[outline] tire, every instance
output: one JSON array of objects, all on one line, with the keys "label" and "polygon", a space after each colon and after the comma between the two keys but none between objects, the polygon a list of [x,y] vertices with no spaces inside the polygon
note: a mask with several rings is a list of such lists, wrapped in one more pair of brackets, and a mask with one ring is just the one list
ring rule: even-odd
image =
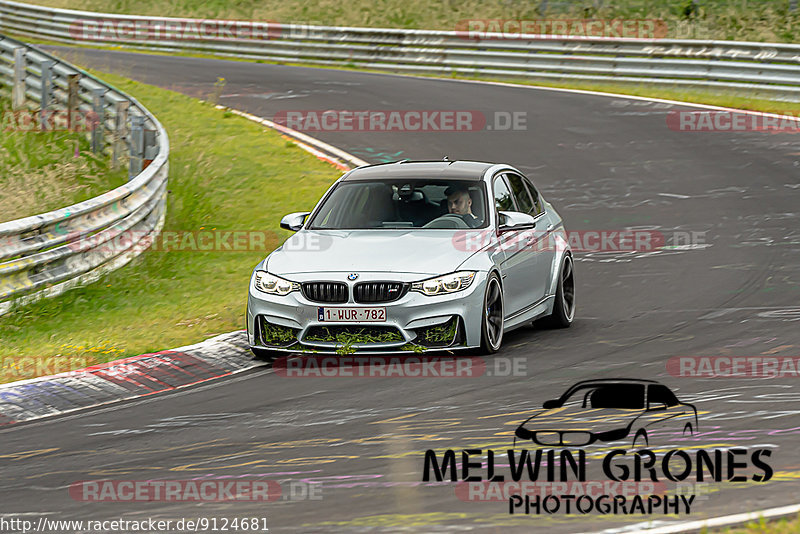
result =
[{"label": "tire", "polygon": [[552,314],[537,322],[546,327],[555,328],[566,328],[572,325],[575,314],[575,294],[574,271],[574,261],[571,255],[565,254],[560,267],[558,277],[559,275],[553,310]]},{"label": "tire", "polygon": [[693,436],[694,432],[691,424],[687,423],[684,427],[683,431],[683,435],[684,437],[689,436]]},{"label": "tire", "polygon": [[633,441],[633,448],[641,447],[641,441],[645,442],[644,443],[644,447],[649,447],[649,441],[647,433],[644,429],[640,429],[636,434]]},{"label": "tire", "polygon": [[500,279],[496,273],[491,273],[487,281],[483,302],[481,318],[481,345],[480,352],[483,354],[494,354],[499,350],[502,343],[503,333],[503,316],[504,310],[502,288],[500,284]]}]

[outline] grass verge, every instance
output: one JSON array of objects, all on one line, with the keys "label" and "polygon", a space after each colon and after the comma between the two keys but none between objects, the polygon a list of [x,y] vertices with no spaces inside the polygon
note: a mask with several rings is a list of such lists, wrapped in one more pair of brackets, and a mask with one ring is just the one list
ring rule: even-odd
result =
[{"label": "grass verge", "polygon": [[777,520],[768,520],[762,519],[750,522],[740,527],[707,530],[709,529],[702,529],[701,534],[795,534],[800,532],[800,514],[793,517],[784,518]]},{"label": "grass verge", "polygon": [[[634,84],[590,82],[562,82],[506,80],[493,79],[488,81],[496,81],[520,85],[527,85],[610,93],[678,101],[682,102],[700,104],[773,113],[797,113],[800,109],[800,103],[774,100],[758,93],[744,94],[729,92],[716,92],[707,90],[685,89],[674,87],[665,87],[642,84]],[[485,78],[467,77],[462,79],[479,80],[486,80]]]},{"label": "grass verge", "polygon": [[171,146],[168,209],[164,232],[210,232],[223,236],[226,231],[267,232],[262,246],[246,251],[204,250],[193,242],[177,241],[167,250],[149,250],[125,267],[88,286],[70,291],[58,298],[43,300],[14,310],[0,318],[0,381],[23,379],[123,357],[193,343],[216,334],[243,328],[247,283],[253,266],[289,234],[277,228],[283,212],[309,209],[340,172],[264,127],[189,97],[110,74],[95,74],[137,98],[157,116],[170,135]]},{"label": "grass verge", "polygon": [[111,170],[107,156],[92,154],[86,134],[63,131],[52,131],[44,132],[34,129],[29,121],[33,116],[31,111],[12,112],[8,99],[0,98],[0,223],[53,210],[92,198],[125,183],[127,176],[127,169]]}]

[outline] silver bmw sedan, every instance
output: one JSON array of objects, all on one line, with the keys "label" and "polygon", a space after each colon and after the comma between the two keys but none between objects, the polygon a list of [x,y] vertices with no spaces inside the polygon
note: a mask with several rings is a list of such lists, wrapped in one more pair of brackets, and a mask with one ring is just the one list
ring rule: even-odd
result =
[{"label": "silver bmw sedan", "polygon": [[575,291],[573,258],[561,217],[521,172],[506,164],[446,160],[442,161],[409,161],[363,166],[346,173],[329,188],[312,212],[293,213],[283,218],[280,226],[296,233],[256,266],[250,279],[247,312],[247,335],[252,351],[259,357],[271,357],[277,352],[385,353],[467,349],[487,354],[500,349],[504,333],[535,321],[557,327],[569,327],[575,315]]}]

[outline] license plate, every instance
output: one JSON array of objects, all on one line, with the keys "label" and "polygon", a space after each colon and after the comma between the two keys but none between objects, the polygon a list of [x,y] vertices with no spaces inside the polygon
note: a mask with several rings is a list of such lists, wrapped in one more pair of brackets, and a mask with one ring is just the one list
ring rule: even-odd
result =
[{"label": "license plate", "polygon": [[358,307],[338,307],[334,308],[328,307],[318,307],[318,320],[322,322],[386,322],[386,307]]}]

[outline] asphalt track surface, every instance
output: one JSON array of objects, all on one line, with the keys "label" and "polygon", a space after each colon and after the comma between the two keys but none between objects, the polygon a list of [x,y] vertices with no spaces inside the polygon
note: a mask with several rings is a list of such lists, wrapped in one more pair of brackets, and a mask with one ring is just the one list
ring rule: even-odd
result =
[{"label": "asphalt track surface", "polygon": [[[195,388],[72,416],[14,427],[0,432],[0,497],[6,515],[68,519],[219,517],[266,517],[272,532],[532,532],[585,532],[684,519],[657,515],[509,515],[506,502],[470,503],[458,500],[451,485],[421,483],[425,449],[507,449],[517,424],[579,379],[619,376],[656,379],[671,387],[681,400],[695,403],[700,414],[700,433],[691,439],[668,433],[661,438],[664,448],[770,448],[774,477],[767,483],[709,484],[697,498],[690,520],[800,502],[798,378],[689,378],[669,375],[665,364],[671,356],[791,356],[800,354],[800,179],[800,138],[788,134],[675,132],[667,128],[666,112],[684,107],[624,98],[321,69],[99,51],[69,53],[71,61],[200,97],[209,95],[218,76],[227,81],[220,103],[270,119],[280,110],[371,109],[465,110],[527,112],[526,131],[310,133],[367,160],[457,158],[509,162],[524,171],[563,215],[570,230],[656,229],[669,236],[676,232],[704,232],[704,244],[643,254],[605,252],[577,254],[578,317],[570,330],[523,329],[507,336],[499,358],[485,360],[490,372],[507,358],[525,362],[525,376],[483,376],[471,378],[283,378],[267,367]],[[320,500],[281,500],[270,503],[92,503],[73,500],[66,489],[75,481],[104,478],[122,480],[207,478],[252,477],[322,484]],[[250,265],[242,265],[243,299]],[[602,454],[607,447],[588,447]]]}]

